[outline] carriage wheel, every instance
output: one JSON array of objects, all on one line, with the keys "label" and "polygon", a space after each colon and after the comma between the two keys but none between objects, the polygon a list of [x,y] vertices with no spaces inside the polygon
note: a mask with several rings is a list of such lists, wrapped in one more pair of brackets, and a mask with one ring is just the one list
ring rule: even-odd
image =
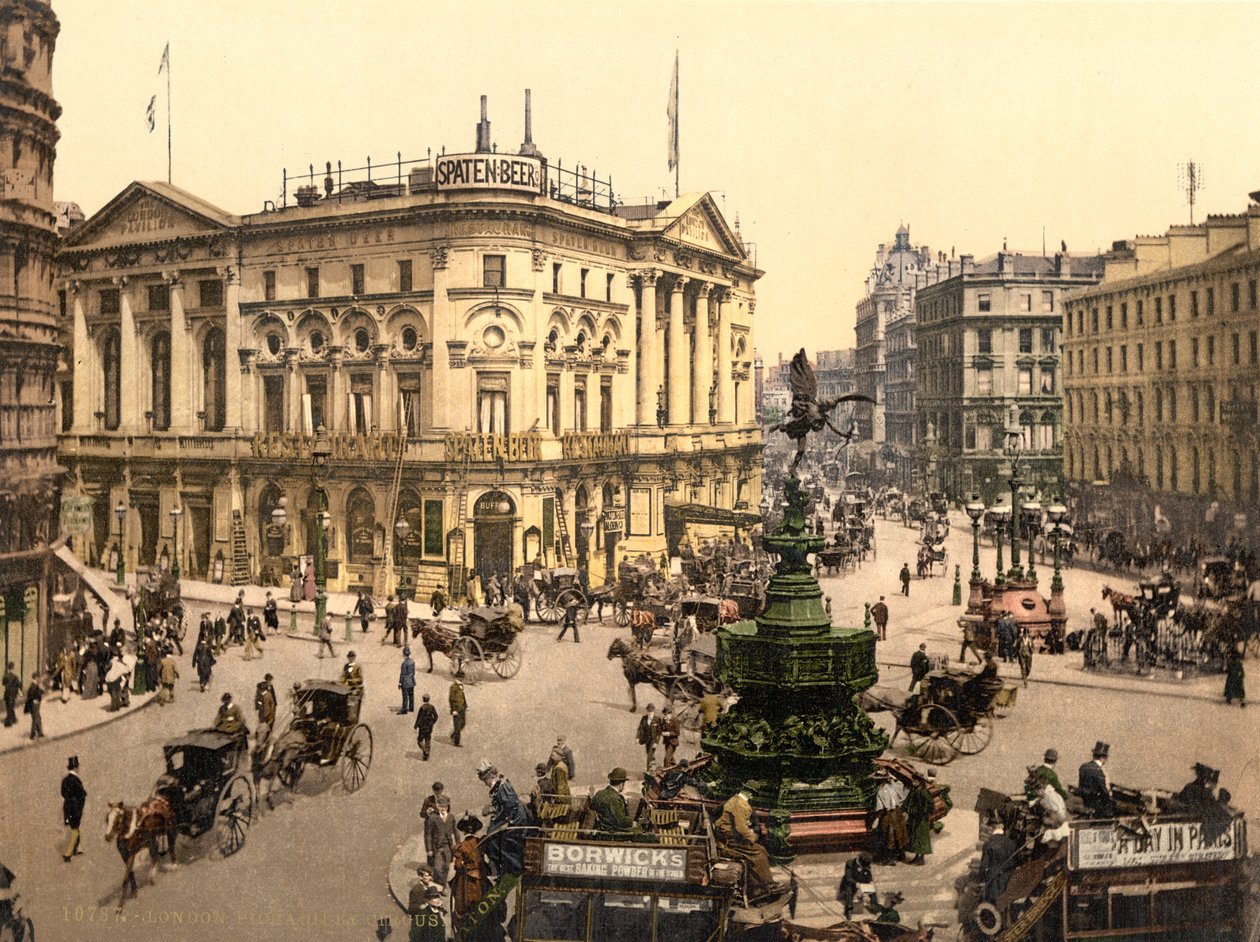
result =
[{"label": "carriage wheel", "polygon": [[555,604],[560,616],[564,613],[571,601],[576,603],[578,619],[583,625],[589,620],[590,612],[590,603],[579,589],[569,588],[560,592],[556,598]]},{"label": "carriage wheel", "polygon": [[618,626],[623,628],[628,626],[631,620],[630,609],[624,601],[617,600],[614,605],[614,621]]},{"label": "carriage wheel", "polygon": [[988,714],[983,714],[976,717],[974,725],[970,727],[960,726],[950,738],[950,743],[959,754],[966,755],[975,755],[984,750],[992,739],[993,731],[993,720]]},{"label": "carriage wheel", "polygon": [[1002,929],[1003,921],[1000,911],[992,904],[988,902],[980,902],[973,913],[973,918],[977,928],[983,936],[993,937]]},{"label": "carriage wheel", "polygon": [[357,791],[365,781],[372,760],[373,746],[373,738],[369,727],[361,724],[354,727],[342,747],[340,758],[340,767],[342,784],[348,792]]},{"label": "carriage wheel", "polygon": [[216,844],[221,855],[226,858],[238,851],[244,845],[247,831],[253,818],[255,797],[252,784],[248,778],[242,775],[237,775],[228,781],[221,791],[216,805],[214,829]]},{"label": "carriage wheel", "polygon": [[910,751],[919,758],[931,764],[946,764],[954,758],[955,750],[949,739],[960,725],[953,713],[939,704],[928,704],[920,709],[918,716],[908,718],[911,722],[902,726],[905,731]]},{"label": "carriage wheel", "polygon": [[450,650],[450,669],[452,677],[460,677],[466,684],[476,684],[481,680],[484,668],[484,654],[481,646],[475,638],[468,636],[460,636],[453,641]]},{"label": "carriage wheel", "polygon": [[490,664],[498,676],[504,679],[509,679],[519,672],[523,659],[519,638],[514,638],[505,650],[494,657]]},{"label": "carriage wheel", "polygon": [[279,757],[277,774],[282,785],[290,789],[295,789],[304,771],[305,763],[301,748],[295,745],[286,747],[282,750]]},{"label": "carriage wheel", "polygon": [[562,610],[558,604],[558,598],[554,597],[540,597],[537,606],[537,613],[542,622],[549,624],[554,624],[558,622],[562,614]]}]

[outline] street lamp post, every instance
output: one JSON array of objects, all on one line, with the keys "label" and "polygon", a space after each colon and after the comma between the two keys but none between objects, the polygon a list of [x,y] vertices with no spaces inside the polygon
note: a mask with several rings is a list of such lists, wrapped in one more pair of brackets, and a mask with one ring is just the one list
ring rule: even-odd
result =
[{"label": "street lamp post", "polygon": [[996,565],[995,585],[1005,584],[1006,579],[1003,562],[1003,548],[1002,535],[1011,511],[1005,507],[996,507],[989,511],[995,523]]},{"label": "street lamp post", "polygon": [[1017,423],[1017,418],[1012,407],[1011,420],[1006,429],[1005,451],[1011,458],[1011,527],[1010,531],[1011,545],[1010,549],[1011,557],[1010,580],[1022,580],[1024,574],[1020,561],[1020,543],[1019,530],[1022,525],[1022,516],[1019,495],[1019,489],[1022,482],[1019,476],[1019,462],[1022,452],[1022,431]]},{"label": "street lamp post", "polygon": [[119,523],[117,566],[116,576],[118,585],[125,585],[124,525],[127,513],[127,508],[120,499],[114,510]]},{"label": "street lamp post", "polygon": [[1067,514],[1067,508],[1059,501],[1047,508],[1047,516],[1052,525],[1052,533],[1054,552],[1054,572],[1051,584],[1052,593],[1062,592],[1064,587],[1061,575],[1061,558],[1060,551],[1061,525]]},{"label": "street lamp post", "polygon": [[170,513],[173,523],[173,557],[171,573],[174,580],[178,583],[181,577],[180,562],[179,523],[183,513],[182,509],[178,504],[171,509]]},{"label": "street lamp post", "polygon": [[315,632],[317,635],[325,617],[327,609],[327,592],[325,531],[330,520],[326,507],[326,494],[323,486],[326,479],[331,448],[324,425],[317,428],[312,450],[312,473],[319,499],[315,530],[315,576],[316,586],[315,609]]},{"label": "street lamp post", "polygon": [[[394,529],[397,538],[397,542],[399,549],[409,532],[410,528],[408,523],[405,519],[400,517],[396,523]],[[399,552],[393,554],[395,565],[397,580],[397,592],[401,599],[403,589],[402,568],[399,564]]]},{"label": "street lamp post", "polygon": [[588,582],[590,577],[589,572],[590,550],[591,538],[596,530],[595,526],[591,520],[588,513],[579,526],[579,531],[583,538],[583,564],[580,568],[586,573],[586,577]]},{"label": "street lamp post", "polygon": [[[276,507],[272,510],[271,517],[272,525],[278,529],[281,535],[281,555],[284,551],[284,537],[287,520],[287,498],[282,495],[279,499]],[[297,615],[296,602],[291,601],[290,610],[290,625],[289,630],[291,634],[295,634],[297,630]]]}]

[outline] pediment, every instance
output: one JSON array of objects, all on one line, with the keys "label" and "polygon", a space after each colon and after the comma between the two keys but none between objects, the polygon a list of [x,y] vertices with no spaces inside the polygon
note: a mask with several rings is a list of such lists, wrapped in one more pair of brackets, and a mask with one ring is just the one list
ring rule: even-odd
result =
[{"label": "pediment", "polygon": [[155,242],[194,236],[218,234],[239,224],[238,219],[191,195],[165,184],[133,183],[91,218],[70,233],[64,243],[67,248],[84,248]]},{"label": "pediment", "polygon": [[706,193],[694,199],[690,206],[683,208],[678,201],[666,211],[680,212],[678,216],[666,229],[665,233],[688,245],[739,258],[745,258],[745,253],[737,238],[725,221],[711,197]]}]

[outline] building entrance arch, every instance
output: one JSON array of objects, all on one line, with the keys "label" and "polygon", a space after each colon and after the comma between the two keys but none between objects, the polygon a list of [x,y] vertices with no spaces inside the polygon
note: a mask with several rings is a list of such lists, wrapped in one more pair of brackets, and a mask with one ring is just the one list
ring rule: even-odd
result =
[{"label": "building entrance arch", "polygon": [[514,529],[516,513],[515,503],[508,494],[500,490],[493,490],[485,493],[475,502],[473,510],[474,537],[473,546],[473,568],[480,580],[483,591],[491,575],[498,574],[501,583],[512,575],[514,552]]}]

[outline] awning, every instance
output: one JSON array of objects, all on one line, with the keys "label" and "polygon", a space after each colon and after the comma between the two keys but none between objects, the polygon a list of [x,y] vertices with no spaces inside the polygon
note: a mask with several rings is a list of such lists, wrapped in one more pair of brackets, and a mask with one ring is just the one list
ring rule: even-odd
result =
[{"label": "awning", "polygon": [[667,502],[664,507],[667,518],[672,517],[685,523],[703,524],[744,528],[750,528],[762,522],[760,515],[746,512],[738,512],[697,503],[673,504]]},{"label": "awning", "polygon": [[117,617],[122,618],[122,610],[128,607],[116,591],[114,583],[100,573],[86,566],[73,552],[68,545],[64,544],[55,550],[54,554],[61,563],[75,573],[96,599],[105,612],[105,619],[101,624],[107,626],[111,624],[115,614],[113,610],[116,606],[119,610]]}]

